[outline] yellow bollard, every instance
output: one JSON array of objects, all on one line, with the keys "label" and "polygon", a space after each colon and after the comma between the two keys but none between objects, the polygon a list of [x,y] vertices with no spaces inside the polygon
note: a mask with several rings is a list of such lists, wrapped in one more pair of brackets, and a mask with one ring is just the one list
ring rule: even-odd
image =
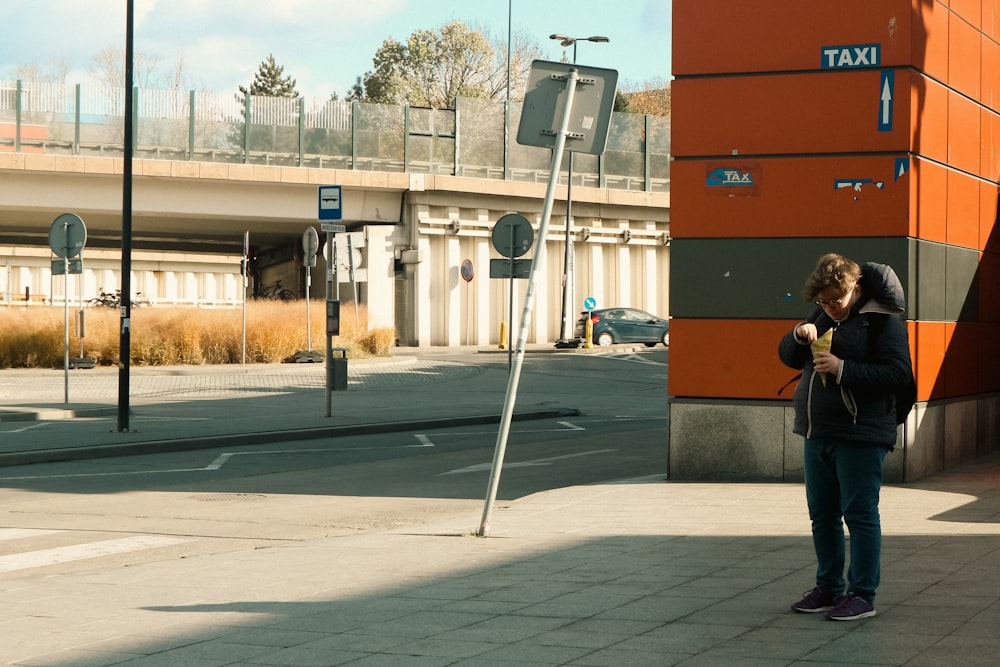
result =
[{"label": "yellow bollard", "polygon": [[593,322],[591,318],[587,317],[585,321],[584,334],[584,342],[583,347],[586,349],[590,349],[593,345],[592,341],[593,331]]},{"label": "yellow bollard", "polygon": [[507,349],[507,321],[500,321],[499,349]]}]

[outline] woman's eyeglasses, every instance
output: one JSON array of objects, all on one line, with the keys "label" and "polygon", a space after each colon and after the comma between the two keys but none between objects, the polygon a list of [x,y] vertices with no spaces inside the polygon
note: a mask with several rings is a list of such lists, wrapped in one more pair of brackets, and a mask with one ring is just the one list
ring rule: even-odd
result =
[{"label": "woman's eyeglasses", "polygon": [[846,302],[854,292],[854,287],[853,287],[838,299],[818,299],[813,302],[820,307],[829,307],[834,306],[843,307]]}]

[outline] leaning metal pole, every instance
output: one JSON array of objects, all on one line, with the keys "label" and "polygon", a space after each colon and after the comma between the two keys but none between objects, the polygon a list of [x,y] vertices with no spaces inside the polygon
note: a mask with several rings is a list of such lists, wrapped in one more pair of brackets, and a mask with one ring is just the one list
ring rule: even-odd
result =
[{"label": "leaning metal pole", "polygon": [[574,67],[569,70],[566,80],[566,94],[563,114],[556,134],[549,177],[538,234],[538,244],[531,265],[512,368],[508,376],[508,382],[488,488],[480,527],[477,533],[480,537],[489,536],[490,520],[497,493],[519,380],[533,305],[537,271],[544,261],[545,257],[547,231],[551,215],[558,177],[566,140],[579,71]]}]

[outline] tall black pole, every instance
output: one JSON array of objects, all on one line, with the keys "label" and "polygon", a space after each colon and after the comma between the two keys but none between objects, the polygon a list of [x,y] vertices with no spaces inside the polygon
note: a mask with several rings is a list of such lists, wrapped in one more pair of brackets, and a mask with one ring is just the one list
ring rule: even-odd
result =
[{"label": "tall black pole", "polygon": [[129,390],[130,352],[131,268],[133,141],[133,0],[126,0],[126,38],[124,70],[125,74],[123,195],[122,214],[122,242],[120,324],[118,432],[129,431]]}]

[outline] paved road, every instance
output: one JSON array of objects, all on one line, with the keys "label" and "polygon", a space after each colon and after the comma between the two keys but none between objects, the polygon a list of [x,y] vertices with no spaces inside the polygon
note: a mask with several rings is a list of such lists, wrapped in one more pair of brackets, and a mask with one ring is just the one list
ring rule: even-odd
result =
[{"label": "paved road", "polygon": [[[349,390],[330,394],[330,417],[326,416],[325,369],[314,364],[279,364],[242,367],[133,368],[130,377],[128,432],[118,432],[118,370],[98,369],[70,372],[70,403],[64,402],[65,374],[61,371],[0,371],[0,466],[99,455],[270,442],[278,432],[283,441],[426,426],[438,427],[479,422],[494,423],[503,407],[508,375],[505,354],[481,354],[469,349],[448,352],[409,350],[393,358],[351,362]],[[638,354],[626,347],[602,354],[540,353],[527,355],[518,389],[515,417],[547,417],[584,412],[603,414],[615,406],[633,416],[666,416],[666,350]]]},{"label": "paved road", "polygon": [[[883,492],[884,568],[877,617],[855,623],[834,623],[787,609],[812,582],[813,561],[800,484],[673,484],[654,479],[575,485],[497,503],[490,539],[468,538],[479,522],[480,501],[422,496],[363,497],[372,514],[364,524],[351,524],[341,510],[359,496],[294,493],[295,463],[283,470],[284,486],[250,492],[230,487],[222,465],[215,490],[194,489],[187,478],[180,485],[71,493],[24,480],[0,486],[0,663],[30,665],[420,665],[496,666],[501,665],[879,665],[994,665],[1000,646],[995,632],[1000,618],[1000,460],[993,457],[911,485],[886,487]],[[136,421],[150,417],[140,434],[109,432],[108,421],[77,420],[76,442],[31,442],[78,453],[74,462],[3,468],[5,476],[73,469],[138,472],[177,459],[216,451],[173,451],[177,435],[199,433],[208,441],[212,423],[243,426],[244,441],[265,435],[249,428],[300,423],[322,429],[313,397],[285,380],[284,389],[204,386],[213,400],[161,396],[135,402]],[[496,413],[504,372],[470,371],[462,360],[438,358],[410,362],[425,379],[414,387],[367,389],[355,379],[336,404],[357,415],[418,414],[427,419],[448,417],[443,406],[486,418]],[[522,409],[578,409],[586,417],[619,412],[610,402],[621,399],[633,419],[663,413],[662,388],[645,386],[650,357],[587,360],[630,369],[631,381],[613,391],[597,383],[580,388],[579,377],[557,363],[525,384]],[[80,451],[126,442],[163,452],[125,459],[81,459]],[[393,524],[395,506],[419,505],[427,523]],[[222,417],[198,421],[194,406],[211,404]],[[5,421],[0,427],[44,425],[22,433],[43,432],[55,423]],[[261,417],[250,409],[258,400],[281,408]],[[557,416],[520,422],[517,427],[558,422]],[[4,433],[3,446],[22,437]],[[18,446],[32,452],[26,435]],[[457,383],[440,379],[453,371]]]}]

